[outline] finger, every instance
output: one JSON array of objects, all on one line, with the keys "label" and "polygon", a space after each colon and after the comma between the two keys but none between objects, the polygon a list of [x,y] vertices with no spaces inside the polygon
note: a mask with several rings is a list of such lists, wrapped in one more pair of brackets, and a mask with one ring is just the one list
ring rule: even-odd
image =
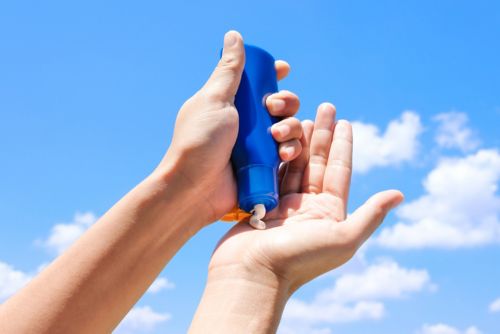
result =
[{"label": "finger", "polygon": [[302,150],[302,147],[300,142],[297,138],[292,140],[288,141],[279,145],[279,152],[280,158],[284,161],[290,161],[298,157]]},{"label": "finger", "polygon": [[377,228],[382,222],[389,211],[401,203],[404,198],[403,194],[397,190],[387,190],[374,195],[369,199],[351,215],[347,219],[344,223],[347,230],[347,238],[354,242],[357,247],[363,243]]},{"label": "finger", "polygon": [[303,132],[304,144],[307,144],[307,148],[309,148],[313,131],[314,126],[314,122],[310,120],[305,120],[303,121],[302,122]]},{"label": "finger", "polygon": [[300,141],[302,147],[301,154],[296,158],[289,163],[285,174],[281,183],[281,189],[280,194],[283,196],[290,193],[299,193],[302,189],[302,182],[305,168],[306,168],[309,158],[309,144],[311,136],[313,131],[314,124],[311,120],[306,120],[302,122],[303,134]]},{"label": "finger", "polygon": [[274,124],[271,128],[271,133],[273,137],[276,141],[280,143],[288,141],[294,139],[300,139],[302,136],[302,123],[296,118],[290,117],[278,122]]},{"label": "finger", "polygon": [[281,185],[283,181],[286,174],[286,171],[289,165],[289,162],[285,162],[287,161],[280,163],[278,170],[278,184]]},{"label": "finger", "polygon": [[345,215],[349,191],[352,167],[352,150],[353,146],[352,135],[352,128],[349,122],[340,119],[334,127],[333,140],[331,146],[324,178],[323,187],[323,191],[331,194],[341,199],[344,203],[344,215]]},{"label": "finger", "polygon": [[336,111],[334,106],[329,103],[323,103],[318,108],[310,144],[310,155],[309,162],[306,168],[306,173],[307,179],[304,180],[304,192],[313,193],[320,193],[322,190],[324,176],[327,163],[333,135],[333,130]]},{"label": "finger", "polygon": [[237,31],[228,31],[224,37],[224,46],[222,55],[215,69],[206,83],[203,88],[203,91],[209,96],[224,102],[227,101],[232,101],[237,91],[241,78],[245,62],[245,54],[242,36]]},{"label": "finger", "polygon": [[300,102],[299,98],[292,92],[285,90],[280,91],[280,92],[272,94],[266,98],[266,106],[269,112],[272,116],[281,117],[289,117],[295,115],[298,111],[300,106]]},{"label": "finger", "polygon": [[275,67],[277,75],[277,79],[278,81],[283,79],[289,74],[290,70],[290,65],[285,61],[281,60],[277,60],[276,62],[275,60]]}]

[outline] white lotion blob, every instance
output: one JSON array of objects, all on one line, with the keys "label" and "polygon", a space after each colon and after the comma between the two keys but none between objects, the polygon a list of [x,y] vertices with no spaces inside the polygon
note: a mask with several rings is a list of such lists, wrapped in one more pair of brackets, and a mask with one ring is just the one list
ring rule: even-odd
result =
[{"label": "white lotion blob", "polygon": [[251,211],[252,215],[249,220],[249,224],[254,228],[259,230],[263,230],[266,229],[266,223],[262,220],[266,214],[266,209],[264,205],[262,204],[256,204],[253,210]]}]

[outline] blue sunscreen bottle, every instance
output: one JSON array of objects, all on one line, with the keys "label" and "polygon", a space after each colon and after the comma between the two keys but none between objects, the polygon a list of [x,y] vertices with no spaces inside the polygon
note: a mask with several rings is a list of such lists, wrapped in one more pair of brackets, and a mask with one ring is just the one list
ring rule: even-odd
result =
[{"label": "blue sunscreen bottle", "polygon": [[273,93],[277,92],[277,78],[274,59],[268,52],[255,46],[245,45],[245,66],[235,99],[235,103],[239,116],[239,130],[236,142],[232,152],[231,159],[238,187],[238,203],[241,210],[252,214],[249,223],[256,229],[265,229],[265,223],[261,221],[265,214],[276,207],[279,201],[278,178],[278,169],[280,162],[278,151],[278,145],[271,135],[271,126],[280,119],[270,115],[265,104],[266,98]]}]

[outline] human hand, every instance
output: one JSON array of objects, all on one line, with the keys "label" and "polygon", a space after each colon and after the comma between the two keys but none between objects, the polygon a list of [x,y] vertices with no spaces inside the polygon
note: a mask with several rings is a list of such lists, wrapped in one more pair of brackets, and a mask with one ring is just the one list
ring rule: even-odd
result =
[{"label": "human hand", "polygon": [[[230,160],[231,152],[236,140],[238,129],[238,114],[233,102],[239,85],[245,62],[243,42],[241,35],[233,30],[224,36],[224,48],[222,56],[216,68],[204,86],[182,106],[178,114],[171,146],[157,170],[161,172],[172,163],[178,164],[176,170],[187,182],[188,187],[192,187],[198,200],[197,211],[207,217],[200,220],[206,224],[217,220],[236,206],[237,200],[236,182],[234,178]],[[279,156],[284,161],[291,161],[302,152],[299,139],[302,135],[301,121],[292,117],[299,109],[299,98],[289,91],[281,91],[266,98],[266,106],[271,115],[285,118],[272,127],[271,132],[274,138],[279,144]],[[276,61],[277,80],[285,78],[291,68],[283,61]]]},{"label": "human hand", "polygon": [[233,277],[244,280],[246,275],[266,286],[266,280],[270,281],[269,285],[285,286],[288,296],[299,287],[310,280],[341,265],[350,259],[363,242],[374,232],[390,209],[398,205],[404,197],[399,191],[393,190],[384,191],[375,195],[348,217],[346,209],[349,191],[352,165],[352,127],[347,121],[335,121],[335,108],[330,104],[324,103],[318,109],[315,122],[303,121],[302,152],[298,158],[286,164],[282,171],[281,194],[279,206],[265,217],[267,230],[255,230],[246,224],[238,224],[231,229],[218,245],[211,259],[209,270],[209,279],[228,276],[223,274],[227,267]]}]

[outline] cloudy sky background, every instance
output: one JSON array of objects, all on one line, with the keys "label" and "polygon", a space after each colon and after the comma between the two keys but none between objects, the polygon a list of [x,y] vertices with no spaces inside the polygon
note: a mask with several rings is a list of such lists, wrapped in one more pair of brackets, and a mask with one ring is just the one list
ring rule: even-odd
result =
[{"label": "cloudy sky background", "polygon": [[[313,118],[317,104],[329,100],[337,106],[338,116],[354,122],[355,160],[350,206],[351,211],[378,189],[401,188],[407,198],[348,265],[318,278],[297,292],[287,304],[280,333],[491,334],[500,332],[500,139],[497,128],[500,123],[500,6],[493,1],[415,1],[343,2],[331,1],[285,2],[253,1],[249,3],[187,1],[167,4],[159,1],[144,3],[86,1],[82,3],[20,1],[0,6],[0,303],[7,299],[70,245],[114,203],[152,170],[168,146],[177,110],[183,102],[202,85],[216,63],[225,30],[239,29],[247,42],[264,47],[277,57],[290,61],[293,73],[279,86],[296,92],[302,99],[300,119]],[[116,333],[185,333],[203,288],[210,252],[229,225],[218,222],[202,231],[186,245],[122,322]]]}]

